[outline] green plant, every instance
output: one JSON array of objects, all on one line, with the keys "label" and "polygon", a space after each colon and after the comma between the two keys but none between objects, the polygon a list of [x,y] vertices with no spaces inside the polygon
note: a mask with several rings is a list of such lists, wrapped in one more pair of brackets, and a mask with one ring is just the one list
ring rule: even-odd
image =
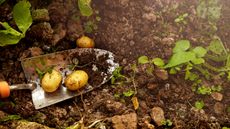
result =
[{"label": "green plant", "polygon": [[127,90],[129,91],[123,92],[123,94],[125,97],[129,97],[135,94],[135,91],[131,90]]},{"label": "green plant", "polygon": [[204,102],[202,101],[196,101],[195,104],[195,108],[200,110],[201,109],[205,106]]},{"label": "green plant", "polygon": [[32,19],[30,11],[31,4],[27,1],[25,0],[21,0],[23,1],[19,1],[13,8],[13,18],[17,26],[20,31],[20,32],[11,27],[7,22],[0,22],[0,25],[2,25],[4,29],[5,30],[0,30],[0,46],[4,46],[12,44],[17,44],[21,39],[25,37],[26,31],[28,30],[32,23]]},{"label": "green plant", "polygon": [[205,95],[206,94],[210,95],[212,93],[212,89],[209,87],[202,85],[204,86],[202,86],[197,89],[197,93],[200,94]]},{"label": "green plant", "polygon": [[230,129],[229,127],[222,127],[222,129]]},{"label": "green plant", "polygon": [[187,20],[186,22],[185,18],[188,17],[188,13],[184,13],[184,14],[178,16],[174,21],[174,22],[179,23],[187,24]]},{"label": "green plant", "polygon": [[93,13],[93,8],[92,10],[90,3],[91,5],[91,0],[78,0],[78,6],[80,11],[82,15],[83,16],[87,16],[88,17],[92,15]]},{"label": "green plant", "polygon": [[0,5],[6,1],[4,0],[0,0]]},{"label": "green plant", "polygon": [[6,116],[1,119],[0,118],[0,122],[4,122],[9,121],[21,119],[22,118],[18,115],[8,115]]},{"label": "green plant", "polygon": [[173,122],[169,119],[166,119],[162,121],[162,125],[168,126],[168,127],[172,126]]},{"label": "green plant", "polygon": [[220,4],[219,5],[219,0],[199,0],[199,1],[196,11],[197,11],[197,15],[202,18],[205,19],[207,19],[211,22],[215,22],[220,18],[221,12],[221,8],[222,8]]}]

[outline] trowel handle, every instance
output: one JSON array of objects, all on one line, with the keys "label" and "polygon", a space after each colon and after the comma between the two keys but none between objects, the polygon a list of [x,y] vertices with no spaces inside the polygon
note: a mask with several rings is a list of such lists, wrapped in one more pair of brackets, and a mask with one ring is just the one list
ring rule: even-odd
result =
[{"label": "trowel handle", "polygon": [[36,88],[36,84],[34,83],[22,84],[18,84],[9,86],[9,84],[5,81],[0,81],[0,98],[5,98],[9,97],[10,93],[10,91],[15,90],[20,90],[25,89],[34,90]]},{"label": "trowel handle", "polygon": [[11,85],[10,88],[11,92],[13,90],[21,90],[25,89],[34,90],[36,88],[36,84],[34,83],[30,83],[26,84],[19,84]]}]

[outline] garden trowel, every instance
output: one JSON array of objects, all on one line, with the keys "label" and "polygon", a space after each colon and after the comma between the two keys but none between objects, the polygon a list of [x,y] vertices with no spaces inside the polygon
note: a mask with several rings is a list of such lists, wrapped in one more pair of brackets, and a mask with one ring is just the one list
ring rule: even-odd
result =
[{"label": "garden trowel", "polygon": [[[25,76],[29,83],[25,84],[11,85],[10,88],[11,90],[26,89],[30,89],[32,93],[32,99],[35,109],[39,109],[71,98],[89,92],[107,82],[112,76],[112,72],[118,67],[118,63],[115,62],[113,53],[105,50],[92,48],[75,48],[77,49],[72,49],[44,55],[39,56],[35,57],[27,58],[21,60],[21,64],[25,74]],[[69,91],[64,85],[64,80],[66,76],[76,69],[81,69],[86,70],[89,76],[89,80],[86,86],[80,90],[76,91]],[[45,72],[49,71],[49,69],[54,69],[58,69],[61,73],[63,78],[61,86],[54,92],[48,93],[44,91],[40,84],[42,76],[41,75]]]}]

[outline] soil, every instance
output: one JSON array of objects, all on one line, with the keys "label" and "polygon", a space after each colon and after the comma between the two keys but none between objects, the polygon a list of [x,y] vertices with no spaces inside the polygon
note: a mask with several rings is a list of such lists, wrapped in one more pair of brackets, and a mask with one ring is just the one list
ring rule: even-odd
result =
[{"label": "soil", "polygon": [[[15,45],[0,47],[0,80],[5,80],[12,84],[27,83],[21,64],[20,60],[25,58],[69,49],[76,48],[75,40],[84,34],[94,39],[97,48],[110,51],[116,55],[115,59],[123,68],[122,74],[132,77],[132,70],[131,66],[136,63],[139,56],[145,55],[150,58],[159,57],[165,60],[169,59],[176,41],[180,39],[187,39],[191,42],[192,46],[207,46],[210,42],[214,34],[218,35],[226,46],[230,49],[230,32],[229,28],[230,18],[230,4],[229,0],[220,0],[220,4],[222,5],[221,16],[217,23],[218,32],[212,32],[208,20],[199,18],[196,13],[196,8],[198,4],[198,0],[121,0],[93,0],[92,7],[94,10],[94,15],[88,18],[80,16],[76,1],[51,0],[47,1],[37,0],[30,0],[33,9],[47,9],[50,15],[35,20],[27,33],[25,38]],[[211,95],[201,95],[192,91],[191,82],[184,80],[184,74],[168,75],[166,71],[157,70],[152,74],[146,74],[147,65],[138,65],[133,82],[124,82],[118,85],[114,85],[109,82],[94,90],[88,93],[53,105],[39,110],[35,110],[32,102],[31,91],[27,90],[13,91],[8,99],[0,99],[0,111],[9,114],[20,115],[22,119],[39,123],[48,127],[60,129],[68,127],[80,121],[87,127],[94,122],[100,120],[93,128],[98,128],[102,127],[119,129],[123,128],[132,129],[172,128],[191,129],[219,129],[223,127],[230,127],[230,112],[226,110],[230,105],[230,87],[229,82],[225,79],[213,79],[206,82],[207,85],[221,85],[223,89],[220,94],[216,93]],[[12,8],[16,1],[10,0],[0,6],[0,22],[6,21],[10,22],[12,26],[16,28],[15,24],[12,21]],[[84,33],[85,24],[88,20],[92,20],[99,15],[101,19],[97,24],[97,29],[90,33]],[[121,94],[130,90],[136,90],[139,104],[139,108],[135,111],[132,101],[132,97],[126,97]],[[190,14],[185,18],[188,24],[179,24],[174,22],[175,18],[184,13]],[[15,128],[15,121],[7,121],[5,122],[0,122],[0,128]],[[199,100],[203,100],[205,104],[204,108],[200,110],[194,109],[194,103]],[[166,126],[159,123],[159,119],[164,120],[168,119],[173,123],[172,126]],[[79,61],[81,65],[93,60],[92,55]],[[107,66],[101,63],[99,69],[105,70]],[[99,75],[90,75],[91,71],[88,71],[89,75],[96,77]],[[94,79],[89,81],[93,83]],[[155,116],[152,114],[159,114]]]}]

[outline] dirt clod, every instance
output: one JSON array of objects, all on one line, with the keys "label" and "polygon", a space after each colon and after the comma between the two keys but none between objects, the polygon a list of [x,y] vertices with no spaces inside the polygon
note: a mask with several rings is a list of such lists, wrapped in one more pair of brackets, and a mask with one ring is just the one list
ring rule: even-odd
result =
[{"label": "dirt clod", "polygon": [[223,98],[223,94],[217,92],[213,92],[211,95],[213,99],[218,100],[216,101],[221,101]]},{"label": "dirt clod", "polygon": [[220,114],[223,113],[224,109],[224,105],[222,103],[218,102],[216,102],[214,106],[214,110],[216,114]]},{"label": "dirt clod", "polygon": [[112,117],[113,128],[116,129],[137,129],[137,117],[136,113],[129,113],[131,114],[122,115],[118,116],[118,115]]},{"label": "dirt clod", "polygon": [[154,107],[153,109],[152,107],[151,114],[150,112],[151,117],[155,123],[159,126],[163,125],[162,124],[162,120],[163,122],[165,120],[164,113],[163,109],[160,107]]}]

